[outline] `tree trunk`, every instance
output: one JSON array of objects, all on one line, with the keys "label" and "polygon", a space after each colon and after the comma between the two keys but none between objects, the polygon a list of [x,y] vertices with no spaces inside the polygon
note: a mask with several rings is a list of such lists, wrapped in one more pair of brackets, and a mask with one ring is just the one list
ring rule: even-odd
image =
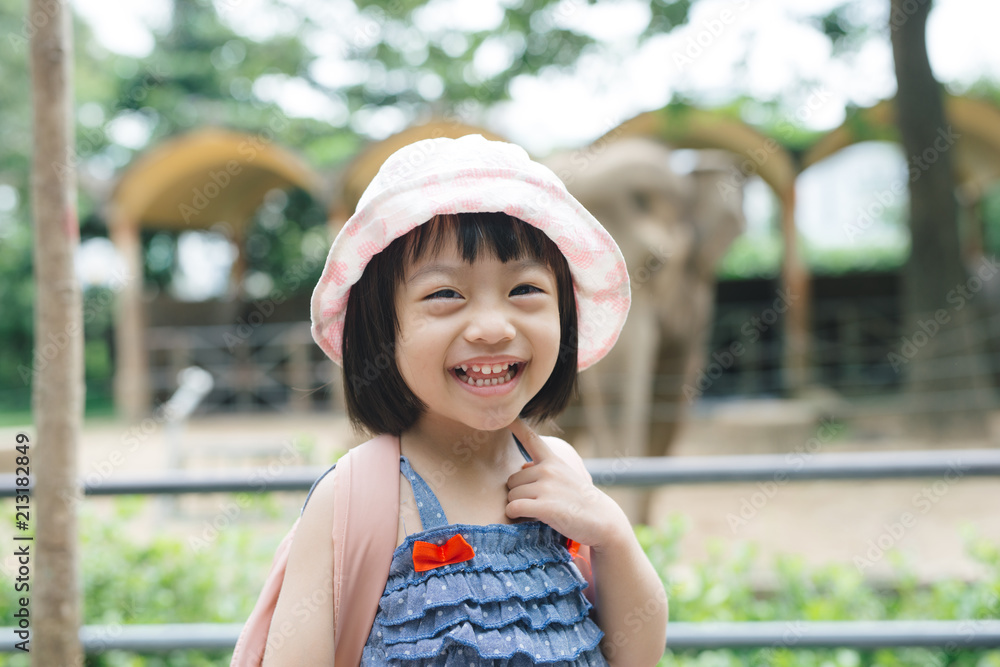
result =
[{"label": "tree trunk", "polygon": [[951,149],[957,138],[945,116],[941,89],[929,66],[925,35],[931,0],[891,0],[890,27],[898,89],[895,106],[902,145],[907,156],[910,202],[911,252],[904,270],[902,339],[888,357],[894,368],[907,374],[908,405],[912,412],[907,421],[921,435],[936,440],[949,435],[981,436],[986,434],[986,411],[992,402],[978,308],[972,298],[971,284],[961,254]]},{"label": "tree trunk", "polygon": [[72,55],[71,12],[66,0],[31,0],[27,21],[34,31],[31,41],[31,63],[34,122],[34,152],[32,170],[32,203],[35,229],[34,250],[34,272],[37,294],[35,318],[35,372],[33,388],[33,410],[37,433],[37,448],[32,461],[35,474],[34,501],[37,550],[33,580],[31,665],[43,667],[84,664],[79,640],[80,610],[76,552],[77,446],[82,417],[83,377],[81,292],[74,273],[74,253],[80,237],[76,209],[76,180],[72,117]]}]

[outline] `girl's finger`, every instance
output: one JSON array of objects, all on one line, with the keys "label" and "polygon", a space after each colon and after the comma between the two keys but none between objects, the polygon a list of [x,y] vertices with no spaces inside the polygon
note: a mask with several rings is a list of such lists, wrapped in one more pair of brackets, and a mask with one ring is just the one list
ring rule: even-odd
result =
[{"label": "girl's finger", "polygon": [[537,495],[531,486],[527,485],[520,485],[522,486],[512,487],[508,492],[508,503],[509,503],[515,500],[526,499],[536,499]]},{"label": "girl's finger", "polygon": [[535,517],[531,514],[532,506],[536,501],[529,499],[516,499],[507,504],[505,512],[507,517],[511,519],[529,518],[534,519]]},{"label": "girl's finger", "polygon": [[507,482],[508,489],[511,489],[535,482],[540,478],[540,472],[533,463],[527,465],[517,472],[509,476]]},{"label": "girl's finger", "polygon": [[520,442],[531,458],[533,462],[537,463],[553,456],[552,451],[539,435],[532,430],[519,416],[509,427],[513,434]]}]

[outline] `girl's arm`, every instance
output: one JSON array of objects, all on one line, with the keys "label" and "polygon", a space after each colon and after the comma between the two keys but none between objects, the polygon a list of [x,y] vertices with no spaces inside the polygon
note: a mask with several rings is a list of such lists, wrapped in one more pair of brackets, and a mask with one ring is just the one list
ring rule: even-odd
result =
[{"label": "girl's arm", "polygon": [[591,562],[598,599],[597,620],[605,635],[600,647],[611,666],[654,667],[664,654],[668,619],[668,601],[662,582],[641,547],[623,512],[616,536],[603,546],[591,546]]},{"label": "girl's arm", "polygon": [[529,517],[543,521],[570,539],[589,546],[597,600],[596,611],[597,622],[605,634],[601,647],[611,667],[654,667],[665,651],[668,612],[666,595],[662,582],[642,549],[624,512],[610,496],[595,487],[589,476],[574,469],[560,457],[519,418],[509,427],[531,456],[532,462],[509,478],[507,516],[511,518]]},{"label": "girl's arm", "polygon": [[333,582],[333,549],[332,530],[333,524],[334,474],[328,474],[318,483],[304,510],[291,546],[285,575],[270,627],[263,663],[263,667],[273,667],[334,664]]}]

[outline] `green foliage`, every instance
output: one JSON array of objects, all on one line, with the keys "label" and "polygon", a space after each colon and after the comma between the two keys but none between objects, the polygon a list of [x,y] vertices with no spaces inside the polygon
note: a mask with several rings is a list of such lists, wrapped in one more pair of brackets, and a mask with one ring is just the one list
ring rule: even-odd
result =
[{"label": "green foliage", "polygon": [[[570,69],[581,54],[595,47],[594,38],[566,27],[565,14],[577,9],[560,5],[556,0],[531,0],[506,5],[496,24],[480,30],[464,31],[446,24],[422,30],[415,30],[415,20],[428,3],[422,0],[398,0],[392,3],[359,0],[355,3],[366,22],[352,41],[349,63],[370,74],[359,83],[342,90],[352,110],[378,106],[394,106],[414,117],[432,103],[435,112],[450,115],[467,110],[482,109],[507,98],[509,85],[518,76],[538,73],[548,69]],[[688,2],[657,3],[643,39],[686,20]],[[476,57],[488,51],[503,52],[508,65],[496,71],[484,70],[476,64]],[[436,81],[441,91],[418,84],[429,78]]]},{"label": "green foliage", "polygon": [[983,227],[983,239],[984,251],[987,256],[1000,256],[1000,186],[995,186],[983,198],[979,208]]},{"label": "green foliage", "polygon": [[245,251],[248,271],[267,277],[269,289],[250,296],[261,298],[271,295],[290,295],[305,288],[310,290],[319,280],[331,240],[325,222],[325,212],[316,206],[308,195],[299,189],[286,193],[274,190],[254,217],[246,233]]},{"label": "green foliage", "polygon": [[687,22],[691,4],[691,0],[658,0],[650,3],[651,18],[649,24],[643,33],[643,38],[666,33]]},{"label": "green foliage", "polygon": [[0,303],[4,304],[5,316],[0,318],[0,340],[4,341],[0,349],[0,377],[5,380],[0,386],[0,402],[7,410],[28,409],[30,396],[31,360],[30,353],[33,343],[34,282],[30,279],[33,263],[30,230],[26,225],[14,222],[0,232]]},{"label": "green foliage", "polygon": [[[156,530],[150,538],[137,539],[135,534],[151,524],[150,514],[161,510],[157,500],[127,496],[114,502],[114,515],[102,517],[84,505],[81,518],[80,540],[83,580],[83,623],[114,627],[131,624],[243,622],[248,615],[258,594],[281,535],[272,532],[263,539],[253,528],[254,519],[275,519],[274,497],[239,494],[220,502],[220,511],[183,537]],[[228,665],[231,651],[183,651],[157,655],[142,656],[116,651],[88,657],[88,667],[148,666]],[[5,575],[0,600],[0,616],[11,619],[16,600],[12,584]],[[26,656],[18,656],[6,662],[12,667],[27,666]],[[290,526],[293,519],[286,515],[279,523]],[[7,503],[5,514],[12,515],[12,505]]]},{"label": "green foliage", "polygon": [[[161,529],[147,538],[137,538],[160,501],[141,497],[118,498],[111,516],[85,509],[80,523],[85,624],[112,625],[175,623],[237,623],[245,621],[256,599],[282,532],[293,520],[277,508],[272,497],[227,496],[218,504],[227,519],[223,522],[206,519],[202,527],[177,536]],[[683,564],[678,561],[679,547],[686,530],[686,520],[676,515],[660,528],[636,526],[637,538],[668,588],[671,621],[788,621],[794,630],[794,621],[935,619],[976,621],[1000,616],[1000,546],[967,534],[968,553],[985,567],[987,574],[977,582],[948,580],[921,585],[906,562],[896,562],[895,584],[891,589],[876,588],[851,565],[806,566],[800,558],[782,558],[773,567],[774,584],[766,592],[755,588],[751,575],[756,559],[752,544],[713,542],[703,563]],[[866,651],[796,649],[792,640],[788,646],[756,650],[729,650],[668,652],[661,664],[689,667],[723,667],[781,665],[804,667],[923,667],[927,665],[965,667],[1000,666],[1000,651],[945,651],[918,649]],[[229,665],[229,652],[178,651],[169,654],[143,655],[116,651],[88,657],[87,664],[93,667],[192,665]],[[17,601],[7,574],[0,583],[0,615],[9,619]],[[26,655],[0,661],[15,667],[27,666]]]},{"label": "green foliage", "polygon": [[855,248],[825,248],[803,243],[803,254],[806,264],[813,273],[819,275],[835,275],[860,271],[889,271],[901,269],[909,254],[909,246],[859,246]]},{"label": "green foliage", "polygon": [[774,277],[780,274],[782,250],[782,243],[779,235],[772,234],[765,236],[755,236],[741,235],[735,239],[716,268],[716,274],[719,279],[730,280],[761,277],[765,278]]},{"label": "green foliage", "polygon": [[[637,525],[637,537],[665,582],[670,600],[670,621],[697,622],[720,621],[789,621],[794,636],[794,621],[877,620],[968,620],[971,632],[977,621],[1000,617],[1000,545],[966,534],[967,553],[983,566],[987,574],[978,582],[947,580],[926,584],[919,583],[908,562],[894,560],[894,585],[888,589],[874,586],[851,564],[834,564],[810,568],[799,558],[780,558],[773,566],[774,585],[767,592],[755,589],[749,574],[756,561],[752,544],[711,542],[706,560],[693,566],[683,566],[677,562],[678,545],[685,531],[685,519],[675,515],[661,530]],[[796,649],[791,639],[788,646],[755,650],[669,651],[660,664],[687,667],[722,667],[786,665],[800,667],[880,667],[887,666],[912,667],[983,667],[1000,665],[1000,650],[984,651],[963,650],[913,649],[865,651]]]},{"label": "green foliage", "polygon": [[814,18],[810,21],[831,41],[834,55],[842,55],[846,53],[856,52],[866,40],[883,31],[886,27],[879,25],[873,25],[862,12],[860,3],[855,0],[849,0],[828,10],[826,14]]},{"label": "green foliage", "polygon": [[[889,271],[899,269],[903,266],[909,253],[909,247],[876,246],[860,245],[856,247],[822,247],[805,242],[800,236],[801,252],[809,271],[816,275],[836,275],[862,271]],[[752,278],[772,278],[780,276],[783,247],[782,239],[778,233],[755,236],[744,235],[736,238],[717,267],[716,274],[720,280],[736,280]]]}]

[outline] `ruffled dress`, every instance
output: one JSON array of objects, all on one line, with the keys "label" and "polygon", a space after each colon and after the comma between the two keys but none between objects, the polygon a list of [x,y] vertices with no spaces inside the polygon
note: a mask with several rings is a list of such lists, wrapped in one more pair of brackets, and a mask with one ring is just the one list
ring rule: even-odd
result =
[{"label": "ruffled dress", "polygon": [[[566,545],[566,538],[544,523],[533,521],[507,525],[449,525],[439,502],[425,481],[414,472],[405,456],[399,467],[411,484],[424,529],[408,536],[394,552],[388,579],[361,661],[362,667],[390,665],[404,667],[521,667],[540,664],[562,667],[608,667],[599,646],[603,633],[589,616],[591,604],[582,594],[588,583],[574,563]],[[421,572],[415,570],[413,555],[415,541],[442,545],[460,534],[475,553],[471,559],[438,566]]]}]

